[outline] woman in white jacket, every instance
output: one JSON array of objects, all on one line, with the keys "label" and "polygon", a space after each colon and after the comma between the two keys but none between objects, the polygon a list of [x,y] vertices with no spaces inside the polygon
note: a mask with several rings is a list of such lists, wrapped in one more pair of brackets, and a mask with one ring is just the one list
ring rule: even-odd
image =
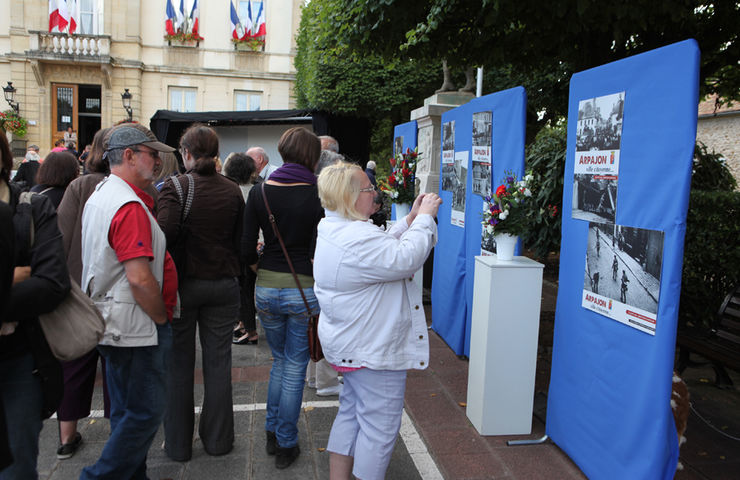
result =
[{"label": "woman in white jacket", "polygon": [[327,216],[319,222],[314,264],[315,294],[321,307],[319,334],[326,359],[336,369],[344,374],[344,385],[338,413],[332,428],[327,448],[330,452],[330,474],[332,480],[350,479],[352,475],[363,480],[384,478],[401,422],[407,370],[427,368],[429,353],[426,322],[420,293],[412,281],[413,274],[420,269],[436,242],[437,230],[434,219],[442,200],[435,194],[419,195],[409,215],[398,221],[387,233],[367,221],[375,209],[374,200],[375,190],[366,174],[356,165],[342,162],[323,169],[318,180],[318,192]]}]

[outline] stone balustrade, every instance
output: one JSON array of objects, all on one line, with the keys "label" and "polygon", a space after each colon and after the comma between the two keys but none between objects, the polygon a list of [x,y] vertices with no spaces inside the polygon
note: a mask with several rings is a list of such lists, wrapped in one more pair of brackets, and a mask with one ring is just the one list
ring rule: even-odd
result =
[{"label": "stone balustrade", "polygon": [[66,56],[71,55],[79,57],[88,58],[91,60],[98,59],[109,56],[110,52],[110,36],[104,35],[93,35],[57,33],[38,31],[31,31],[30,44],[30,51],[42,55]]}]

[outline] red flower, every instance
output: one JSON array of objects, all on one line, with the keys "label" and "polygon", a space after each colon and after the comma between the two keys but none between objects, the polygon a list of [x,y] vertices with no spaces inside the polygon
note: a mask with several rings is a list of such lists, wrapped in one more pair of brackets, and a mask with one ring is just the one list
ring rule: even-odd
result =
[{"label": "red flower", "polygon": [[506,191],[506,187],[505,185],[501,185],[497,188],[496,192],[496,196],[501,197],[506,196],[507,192]]},{"label": "red flower", "polygon": [[396,180],[394,175],[392,175],[388,177],[388,182],[391,187],[395,186]]},{"label": "red flower", "polygon": [[390,165],[395,168],[396,164],[396,159],[393,157],[389,159]]}]

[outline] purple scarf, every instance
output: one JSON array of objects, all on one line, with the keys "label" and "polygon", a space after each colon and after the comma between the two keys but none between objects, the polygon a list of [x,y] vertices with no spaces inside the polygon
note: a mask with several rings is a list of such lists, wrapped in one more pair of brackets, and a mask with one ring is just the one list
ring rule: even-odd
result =
[{"label": "purple scarf", "polygon": [[279,183],[306,183],[311,185],[315,185],[317,180],[316,175],[307,168],[299,164],[293,163],[285,163],[269,176],[269,179]]}]

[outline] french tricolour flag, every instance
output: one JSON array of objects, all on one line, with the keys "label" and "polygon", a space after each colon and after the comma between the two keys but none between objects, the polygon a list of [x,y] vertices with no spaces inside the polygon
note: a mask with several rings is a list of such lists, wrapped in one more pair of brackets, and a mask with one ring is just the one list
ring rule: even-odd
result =
[{"label": "french tricolour flag", "polygon": [[77,28],[80,15],[79,0],[68,0],[69,22],[69,33],[74,34]]},{"label": "french tricolour flag", "polygon": [[49,0],[49,31],[52,31],[55,27],[60,33],[65,29],[69,22],[70,16],[66,0]]},{"label": "french tricolour flag", "polygon": [[172,4],[172,0],[167,0],[166,7],[166,23],[165,21],[166,32],[170,35],[175,35],[176,32],[175,27],[176,17],[176,13],[173,5]]},{"label": "french tricolour flag", "polygon": [[199,15],[198,0],[194,0],[194,2],[190,14],[191,25],[192,25],[191,31],[194,35],[198,36],[199,20]]},{"label": "french tricolour flag", "polygon": [[257,10],[256,16],[252,17],[252,36],[256,37],[265,36],[266,34],[266,28],[264,6],[264,2],[259,2],[258,12]]}]

